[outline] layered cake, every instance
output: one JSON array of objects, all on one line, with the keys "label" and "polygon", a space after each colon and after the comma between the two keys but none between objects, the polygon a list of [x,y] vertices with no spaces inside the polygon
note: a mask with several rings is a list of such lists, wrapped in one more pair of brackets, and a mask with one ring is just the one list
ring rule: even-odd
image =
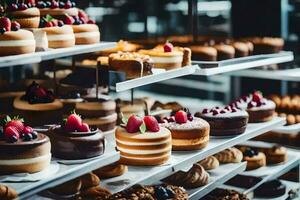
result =
[{"label": "layered cake", "polygon": [[30,127],[25,125],[22,119],[14,118],[10,118],[8,115],[5,119],[5,124],[3,128],[3,133],[1,130],[0,139],[0,174],[27,173],[33,173],[41,171],[49,166],[51,158],[50,147],[51,149],[50,140],[46,135],[38,133]]},{"label": "layered cake", "polygon": [[155,69],[156,68],[160,68],[168,70],[179,68],[190,65],[191,63],[191,51],[189,48],[177,47],[173,47],[172,43],[167,42],[167,43],[163,45],[159,45],[156,47],[152,49],[148,50],[140,50],[139,53],[150,56],[153,61]]},{"label": "layered cake", "polygon": [[206,46],[202,46],[196,45],[194,46],[190,46],[190,48],[192,52],[192,58],[193,60],[206,61],[216,61],[217,59],[217,51],[214,47]]},{"label": "layered cake", "polygon": [[42,31],[46,32],[47,35],[48,45],[49,48],[62,48],[71,47],[75,45],[75,36],[73,30],[73,28],[69,25],[65,25],[63,21],[61,20],[57,20],[48,15],[47,16],[41,19],[40,27]]},{"label": "layered cake", "polygon": [[144,55],[139,53],[121,52],[117,52],[119,53],[114,53],[109,55],[109,66],[112,70],[117,71],[121,71],[125,73],[126,73],[126,77],[127,79],[131,79],[140,77],[152,74],[153,60],[148,55]]},{"label": "layered cake", "polygon": [[39,27],[40,17],[40,12],[38,8],[36,7],[35,6],[35,2],[33,1],[27,1],[25,4],[24,0],[22,3],[17,3],[20,1],[14,0],[16,1],[12,1],[11,0],[7,7],[7,11],[9,16],[16,20],[21,26],[23,28],[37,28]]},{"label": "layered cake", "polygon": [[54,126],[50,128],[46,134],[48,135],[51,141],[52,147],[52,153],[55,157],[65,159],[85,159],[94,157],[102,155],[104,152],[105,147],[104,140],[104,136],[102,132],[97,129],[91,129],[88,124],[84,123],[79,115],[75,113],[68,116],[64,123],[60,126]]},{"label": "layered cake", "polygon": [[82,121],[84,122],[91,126],[95,126],[101,130],[102,131],[109,131],[114,129],[116,125],[117,120],[116,105],[115,101],[111,100],[98,99],[86,98],[84,102],[78,102],[75,107],[76,111],[82,116],[84,120]]},{"label": "layered cake", "polygon": [[181,110],[176,113],[175,116],[172,116],[166,119],[166,122],[160,124],[161,126],[166,128],[170,130],[172,134],[172,150],[196,150],[203,149],[208,144],[209,138],[210,127],[208,123],[204,120],[200,118],[196,117],[192,117],[191,114]]},{"label": "layered cake", "polygon": [[1,17],[0,20],[0,56],[18,55],[21,54],[31,53],[35,52],[35,47],[36,43],[33,36],[32,32],[26,30],[20,29],[20,25],[19,23],[15,21],[11,22],[10,18],[5,17]]},{"label": "layered cake", "polygon": [[27,89],[25,95],[16,97],[13,104],[16,112],[20,115],[24,117],[28,124],[36,126],[47,124],[52,124],[61,121],[63,104],[59,100],[55,99],[53,93],[35,82],[33,82]]},{"label": "layered cake", "polygon": [[116,140],[117,150],[120,151],[121,158],[120,159],[120,163],[124,164],[133,165],[159,165],[164,163],[168,161],[171,155],[172,143],[171,134],[169,130],[163,127],[160,127],[157,121],[154,117],[150,116],[146,116],[142,118],[132,115],[128,120],[124,118],[123,120],[124,124],[116,129],[115,136]]},{"label": "layered cake", "polygon": [[133,52],[137,51],[137,50],[142,47],[140,45],[129,42],[127,41],[121,40],[117,42],[116,47],[109,49],[102,50],[98,52],[99,55],[104,56],[108,56],[113,53],[116,53],[120,51],[125,52]]},{"label": "layered cake", "polygon": [[194,115],[197,117],[200,117],[207,121],[210,125],[211,131],[210,130],[210,135],[217,136],[233,136],[238,135],[244,133],[245,130],[248,122],[248,117],[249,117],[246,111],[235,108],[229,107],[231,106],[226,106],[225,108],[215,107],[211,109],[203,109],[202,112],[198,112]]},{"label": "layered cake", "polygon": [[40,15],[43,17],[49,15],[53,16],[54,18],[61,19],[66,15],[73,16],[78,16],[78,9],[75,7],[76,5],[74,1],[67,0],[65,1],[59,0],[61,1],[54,0],[50,0],[52,1],[38,1],[37,3],[37,7],[38,7],[40,11]]},{"label": "layered cake", "polygon": [[235,101],[231,104],[232,107],[236,107],[241,109],[246,110],[249,115],[249,122],[251,123],[264,122],[272,120],[274,116],[275,111],[275,107],[276,107],[274,102],[263,97],[261,93],[257,92],[253,92],[253,93],[247,96],[244,96]]},{"label": "layered cake", "polygon": [[260,38],[257,37],[250,40],[253,43],[254,47],[254,54],[267,54],[276,53],[280,52],[283,48],[284,44],[284,40],[281,38],[264,37]]}]

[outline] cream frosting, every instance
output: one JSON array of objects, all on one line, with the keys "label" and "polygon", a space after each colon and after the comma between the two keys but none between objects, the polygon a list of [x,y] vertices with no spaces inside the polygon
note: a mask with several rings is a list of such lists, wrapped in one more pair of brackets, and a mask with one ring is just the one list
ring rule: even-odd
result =
[{"label": "cream frosting", "polygon": [[160,142],[130,142],[117,139],[116,140],[118,143],[129,146],[137,146],[135,145],[143,146],[147,146],[158,145],[165,144],[172,141],[171,137],[170,139],[169,137],[168,139]]},{"label": "cream frosting", "polygon": [[147,158],[146,156],[145,158],[130,156],[131,157],[127,156],[121,155],[121,157],[129,159],[142,160],[148,160],[159,159],[163,158],[167,156],[171,156],[171,153],[167,153],[169,154],[165,154],[161,156],[156,156]]},{"label": "cream frosting", "polygon": [[41,156],[32,158],[20,159],[1,160],[0,161],[0,165],[20,165],[31,164],[39,162],[48,161],[50,162],[51,158],[51,153],[48,153],[48,154]]},{"label": "cream frosting", "polygon": [[100,33],[97,31],[93,31],[95,32],[86,32],[74,33],[76,38],[80,38],[95,37],[100,37]]},{"label": "cream frosting", "polygon": [[47,34],[47,37],[48,41],[60,41],[71,40],[75,39],[75,38],[74,34]]},{"label": "cream frosting", "polygon": [[266,110],[275,109],[276,105],[274,102],[265,98],[262,98],[262,102],[266,104],[259,106],[255,106],[251,108],[247,108],[248,104],[248,103],[252,101],[252,95],[249,95],[246,99],[242,99],[242,98],[237,101],[236,102],[237,107],[242,108],[240,109],[246,110],[244,109],[251,111]]},{"label": "cream frosting", "polygon": [[193,121],[189,121],[189,120],[185,123],[179,124],[175,122],[172,122],[160,124],[162,126],[172,130],[184,130],[198,128],[209,127],[209,124],[204,120],[200,118],[194,117]]},{"label": "cream frosting", "polygon": [[156,63],[182,63],[183,59],[183,56],[179,56],[167,57],[157,57],[151,56],[151,57],[155,64]]},{"label": "cream frosting", "polygon": [[144,150],[138,149],[128,149],[117,146],[117,149],[121,151],[122,152],[130,154],[142,155],[155,154],[163,153],[171,151],[172,147],[171,143],[168,147],[161,149]]},{"label": "cream frosting", "polygon": [[[247,112],[245,110],[235,109],[237,110],[236,112],[232,112],[227,110],[223,108],[219,108],[221,109],[216,109],[218,110],[218,114],[216,115],[213,114],[213,112],[203,113],[201,113],[202,116],[209,117],[218,117],[218,118],[222,117],[226,118],[235,117],[247,117],[249,116]],[[221,110],[223,110],[226,112],[224,113],[220,113]]]},{"label": "cream frosting", "polygon": [[24,46],[34,46],[36,42],[34,41],[36,40],[30,39],[28,40],[6,40],[0,41],[0,47],[9,47]]}]

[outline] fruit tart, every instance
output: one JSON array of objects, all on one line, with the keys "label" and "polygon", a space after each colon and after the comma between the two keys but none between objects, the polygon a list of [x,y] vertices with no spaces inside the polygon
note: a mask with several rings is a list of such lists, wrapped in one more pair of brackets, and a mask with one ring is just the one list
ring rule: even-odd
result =
[{"label": "fruit tart", "polygon": [[0,56],[18,55],[21,54],[31,53],[35,52],[35,47],[36,43],[33,34],[29,31],[21,29],[20,28],[20,24],[16,21],[12,22],[9,18],[5,17],[1,17],[0,20]]},{"label": "fruit tart", "polygon": [[78,159],[85,159],[94,157],[99,156],[103,154],[105,149],[104,136],[100,130],[96,128],[90,128],[89,125],[83,122],[80,116],[75,113],[68,116],[62,123],[60,126],[56,126],[50,127],[46,135],[48,135],[51,141],[52,147],[51,151],[55,157],[63,159],[67,159],[71,160]]},{"label": "fruit tart", "polygon": [[172,145],[171,135],[170,131],[166,128],[160,127],[156,119],[152,116],[146,116],[143,118],[133,115],[128,118],[130,119],[123,118],[123,124],[115,130],[115,134],[117,150],[120,151],[121,156],[120,160],[120,164],[149,166],[150,165],[158,165],[163,164],[168,161],[171,155]]},{"label": "fruit tart", "polygon": [[12,118],[6,116],[4,120],[3,126],[0,130],[0,174],[27,173],[33,173],[41,171],[49,166],[51,158],[50,148],[51,148],[50,142],[49,138],[45,135],[37,132],[33,130],[30,126],[25,125],[22,119],[16,117]]},{"label": "fruit tart", "polygon": [[61,121],[63,104],[59,100],[55,99],[54,95],[53,95],[52,91],[46,89],[35,82],[33,82],[27,89],[25,94],[22,96],[16,97],[14,101],[14,106],[16,113],[24,117],[24,118],[30,125],[34,126],[38,126],[46,124],[52,124]]}]

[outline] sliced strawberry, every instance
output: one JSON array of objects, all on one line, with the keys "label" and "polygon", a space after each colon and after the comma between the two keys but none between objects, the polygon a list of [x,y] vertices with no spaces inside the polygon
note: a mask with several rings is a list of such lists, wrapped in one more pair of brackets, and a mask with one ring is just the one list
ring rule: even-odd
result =
[{"label": "sliced strawberry", "polygon": [[45,27],[53,27],[53,25],[51,21],[45,23]]},{"label": "sliced strawberry", "polygon": [[187,122],[188,119],[187,114],[186,112],[182,111],[178,111],[175,115],[176,124],[177,123],[182,124]]},{"label": "sliced strawberry", "polygon": [[73,17],[66,15],[64,19],[64,23],[68,25],[72,25],[75,21]]},{"label": "sliced strawberry", "polygon": [[7,127],[6,127],[4,132],[4,136],[7,141],[10,142],[16,142],[20,137],[20,136],[17,129],[15,127],[11,126]]},{"label": "sliced strawberry", "polygon": [[255,92],[252,94],[252,98],[254,102],[260,102],[261,98],[261,95],[259,93]]},{"label": "sliced strawberry", "polygon": [[86,123],[82,123],[82,124],[79,130],[81,132],[90,132],[90,129],[88,124]]},{"label": "sliced strawberry", "polygon": [[70,114],[72,115],[68,116],[65,127],[66,131],[72,132],[80,130],[80,129],[82,125],[82,120],[80,116],[76,114]]},{"label": "sliced strawberry", "polygon": [[128,119],[128,121],[126,127],[127,132],[130,133],[134,133],[138,132],[141,125],[142,125],[143,121],[140,117],[133,115]]},{"label": "sliced strawberry", "polygon": [[2,17],[1,19],[0,17],[0,28],[5,28],[7,32],[8,31],[11,31],[11,23],[10,19],[6,17]]},{"label": "sliced strawberry", "polygon": [[148,130],[152,132],[158,132],[160,129],[158,122],[155,117],[151,116],[145,116],[144,119],[145,124],[147,129]]},{"label": "sliced strawberry", "polygon": [[6,127],[13,127],[19,132],[17,133],[21,133],[23,131],[24,127],[24,125],[21,119],[14,119],[10,121],[9,120],[6,124]]}]

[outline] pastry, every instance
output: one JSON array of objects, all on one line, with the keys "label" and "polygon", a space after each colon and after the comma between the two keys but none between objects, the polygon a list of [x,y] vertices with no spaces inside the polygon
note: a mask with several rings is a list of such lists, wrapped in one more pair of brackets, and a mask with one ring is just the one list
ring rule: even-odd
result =
[{"label": "pastry", "polygon": [[192,58],[193,60],[202,61],[216,61],[217,59],[217,50],[213,47],[207,46],[203,46],[196,45],[188,47],[191,49],[192,53]]},{"label": "pastry", "polygon": [[284,44],[284,40],[281,38],[264,37],[262,38],[255,38],[251,40],[254,46],[254,54],[267,54],[276,53],[280,52],[283,48]]},{"label": "pastry", "polygon": [[16,199],[18,195],[16,191],[12,188],[8,186],[4,185],[0,185],[0,199],[3,200],[11,200]]},{"label": "pastry", "polygon": [[205,185],[208,184],[209,179],[209,175],[205,170],[200,164],[194,164],[192,168],[187,172],[179,171],[172,175],[164,179],[163,182],[174,185],[181,186],[185,188],[190,189],[200,187]]},{"label": "pastry", "polygon": [[82,179],[79,178],[68,181],[62,184],[55,187],[49,189],[49,191],[55,194],[62,195],[73,195],[78,194],[81,188],[82,184],[81,180]]},{"label": "pastry", "polygon": [[198,164],[199,164],[206,170],[211,170],[216,168],[219,167],[219,162],[217,158],[213,156],[210,156],[198,162]]},{"label": "pastry", "polygon": [[90,173],[86,174],[80,177],[82,185],[81,186],[81,190],[85,190],[92,187],[99,186],[100,182],[100,180],[97,175],[93,174],[94,173]]},{"label": "pastry", "polygon": [[242,153],[239,149],[232,147],[227,149],[226,149],[214,155],[217,158],[220,163],[237,163],[241,162],[243,158],[243,154]]},{"label": "pastry", "polygon": [[173,116],[169,117],[167,122],[161,123],[160,125],[170,130],[172,135],[172,150],[196,150],[203,149],[208,144],[210,127],[208,123],[204,120],[200,118],[191,116],[191,114],[184,111],[179,111]]},{"label": "pastry", "polygon": [[279,180],[272,180],[264,183],[256,189],[254,191],[254,195],[258,197],[271,198],[279,197],[285,194],[286,192],[286,186]]},{"label": "pastry", "polygon": [[170,131],[166,128],[160,127],[157,121],[154,117],[150,116],[145,116],[143,119],[134,115],[132,115],[127,121],[124,117],[122,127],[118,127],[115,132],[116,143],[117,149],[120,153],[121,156],[120,161],[121,164],[134,165],[158,165],[163,164],[168,161],[171,155],[172,145],[171,135]]},{"label": "pastry", "polygon": [[41,17],[48,16],[46,15],[50,15],[57,19],[61,19],[66,15],[68,15],[74,17],[78,16],[78,9],[74,6],[76,6],[74,1],[69,0],[63,1],[51,0],[53,1],[42,1],[38,0],[37,5],[38,9],[39,7]]},{"label": "pastry", "polygon": [[106,199],[109,200],[119,200],[123,199],[130,200],[142,199],[161,200],[188,200],[188,194],[184,188],[176,186],[171,185],[167,185],[163,185],[147,186],[135,185],[130,188],[120,192],[114,194],[108,198]]},{"label": "pastry", "polygon": [[138,52],[142,54],[144,54],[150,56],[153,61],[154,65],[154,68],[160,68],[168,70],[175,69],[190,65],[191,63],[191,50],[188,48],[179,47],[175,47],[170,43],[168,42],[164,45],[159,45],[153,49],[147,50],[139,50]]},{"label": "pastry", "polygon": [[217,107],[215,107],[211,109],[203,109],[202,112],[198,112],[194,115],[197,117],[200,117],[207,121],[209,124],[211,128],[210,135],[215,136],[232,136],[239,135],[245,132],[247,125],[249,116],[247,112],[246,111],[235,108],[228,106],[227,106],[223,108]]},{"label": "pastry", "polygon": [[84,122],[91,126],[95,126],[101,130],[102,131],[109,131],[114,129],[117,121],[116,104],[113,100],[96,99],[90,98],[86,98],[84,102],[80,102],[76,103],[75,110],[82,116],[84,120],[82,121]]},{"label": "pastry", "polygon": [[125,165],[119,164],[118,162],[110,165],[108,165],[93,171],[99,178],[104,179],[120,176],[127,172],[128,171],[128,167]]},{"label": "pastry", "polygon": [[286,148],[281,146],[275,145],[271,148],[261,148],[262,151],[266,154],[267,160],[267,164],[276,164],[284,162],[287,160],[287,152]]},{"label": "pastry", "polygon": [[16,97],[13,104],[15,109],[15,112],[24,117],[28,124],[36,126],[47,124],[52,124],[61,121],[63,104],[59,100],[55,99],[53,93],[41,86],[34,81],[27,89],[25,95]]},{"label": "pastry", "polygon": [[217,50],[217,60],[219,61],[223,60],[230,59],[234,58],[235,54],[235,50],[233,46],[224,44],[220,44],[212,46]]},{"label": "pastry", "polygon": [[140,45],[129,42],[127,41],[121,40],[117,42],[116,47],[109,49],[101,50],[96,53],[102,56],[106,56],[106,57],[113,53],[116,53],[120,51],[123,52],[135,52],[141,47]]},{"label": "pastry", "polygon": [[118,53],[114,53],[109,55],[109,65],[110,69],[116,71],[120,71],[126,73],[126,79],[132,79],[144,76],[150,75],[152,74],[153,60],[148,55],[144,55],[139,53],[119,52]]},{"label": "pastry", "polygon": [[20,24],[22,28],[37,28],[39,27],[40,17],[40,12],[38,8],[34,7],[35,5],[30,4],[32,3],[16,3],[19,1],[15,1],[15,3],[9,3],[7,6],[7,11],[9,16],[14,19]]},{"label": "pastry", "polygon": [[234,47],[235,51],[235,56],[236,58],[240,57],[244,57],[249,56],[250,52],[249,48],[249,44],[242,42],[233,42],[232,45]]},{"label": "pastry", "polygon": [[264,122],[272,120],[274,116],[275,110],[275,104],[273,101],[265,99],[260,92],[254,92],[248,96],[244,96],[235,101],[231,104],[232,107],[236,107],[247,111],[249,115],[249,122],[251,123]]},{"label": "pastry", "polygon": [[217,188],[199,200],[249,200],[246,195],[239,193],[238,192],[234,190],[230,190],[226,189]]},{"label": "pastry", "polygon": [[276,111],[280,117],[281,116],[284,115],[284,117],[287,117],[287,124],[289,125],[297,123],[300,123],[300,96],[298,95],[292,95],[294,96],[289,95],[283,96],[276,95],[272,95],[268,98],[271,100],[276,104]]},{"label": "pastry", "polygon": [[104,136],[102,132],[97,129],[90,129],[88,125],[82,121],[81,117],[75,113],[68,116],[68,117],[62,125],[63,126],[51,126],[46,134],[49,136],[52,146],[51,152],[56,158],[75,160],[73,159],[85,159],[94,157],[102,155],[104,152],[105,147],[104,142]]},{"label": "pastry", "polygon": [[20,28],[20,24],[17,22],[11,22],[9,18],[5,17],[0,17],[0,56],[4,56],[15,55],[31,53],[35,52],[35,42],[33,34],[29,31],[21,29]]},{"label": "pastry", "polygon": [[101,200],[109,198],[112,195],[110,191],[100,186],[96,186],[87,189],[81,192],[78,199],[76,200]]},{"label": "pastry", "polygon": [[247,166],[246,170],[253,170],[262,167],[266,165],[266,155],[264,153],[256,151],[255,149],[252,149],[248,147],[248,148],[245,149],[245,151],[243,151],[243,160],[246,161],[247,161]]},{"label": "pastry", "polygon": [[40,27],[42,31],[46,32],[47,36],[48,43],[48,47],[56,49],[57,48],[62,48],[73,47],[75,44],[75,36],[72,27],[69,25],[65,25],[63,21],[61,20],[57,20],[48,15],[47,16],[41,19]]},{"label": "pastry", "polygon": [[38,133],[28,126],[25,126],[22,119],[14,118],[11,119],[9,116],[6,116],[3,134],[0,134],[0,174],[27,173],[33,173],[41,171],[47,168],[50,164],[51,157],[50,148],[50,143],[49,139],[46,135]]}]

